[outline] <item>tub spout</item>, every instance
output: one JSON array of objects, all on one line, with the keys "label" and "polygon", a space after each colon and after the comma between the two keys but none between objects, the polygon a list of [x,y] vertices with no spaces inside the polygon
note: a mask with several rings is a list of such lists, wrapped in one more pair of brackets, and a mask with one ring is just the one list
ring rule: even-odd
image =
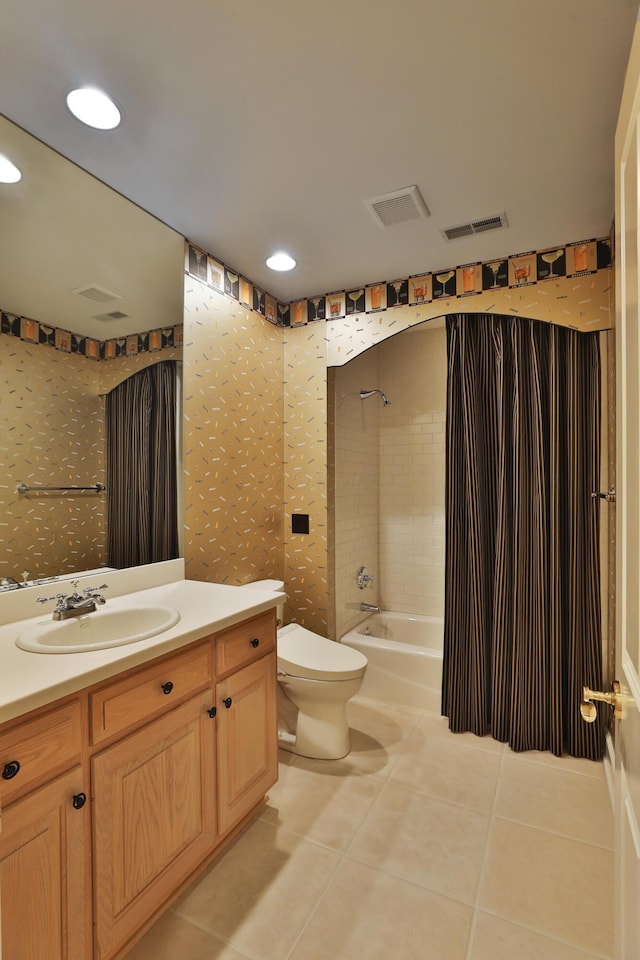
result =
[{"label": "tub spout", "polygon": [[360,603],[360,611],[363,612],[376,613],[380,613],[380,606],[364,602]]}]

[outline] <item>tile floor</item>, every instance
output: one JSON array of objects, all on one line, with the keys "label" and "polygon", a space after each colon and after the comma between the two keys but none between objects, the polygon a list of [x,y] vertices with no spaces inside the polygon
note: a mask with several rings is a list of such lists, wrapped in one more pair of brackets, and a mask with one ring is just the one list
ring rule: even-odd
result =
[{"label": "tile floor", "polygon": [[492,740],[451,734],[442,718],[431,713],[355,698],[350,705],[352,753],[342,761],[312,761],[281,753],[280,779],[263,810],[229,850],[132,950],[126,960],[389,960],[579,960],[612,957],[613,822],[602,764],[542,754],[515,754]]}]

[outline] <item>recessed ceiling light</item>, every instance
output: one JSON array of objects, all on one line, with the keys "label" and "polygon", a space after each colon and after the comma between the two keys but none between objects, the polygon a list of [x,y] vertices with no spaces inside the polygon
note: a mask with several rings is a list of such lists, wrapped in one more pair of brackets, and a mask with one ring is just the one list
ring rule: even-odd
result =
[{"label": "recessed ceiling light", "polygon": [[109,130],[118,126],[121,120],[121,112],[110,97],[102,91],[93,87],[79,87],[69,92],[67,96],[67,105],[74,116],[82,122],[96,129]]},{"label": "recessed ceiling light", "polygon": [[277,252],[271,256],[266,260],[266,264],[270,269],[278,271],[289,271],[296,267],[296,261],[291,256],[284,252]]},{"label": "recessed ceiling light", "polygon": [[5,183],[16,183],[21,179],[22,174],[18,167],[14,164],[5,156],[0,154],[0,182]]}]

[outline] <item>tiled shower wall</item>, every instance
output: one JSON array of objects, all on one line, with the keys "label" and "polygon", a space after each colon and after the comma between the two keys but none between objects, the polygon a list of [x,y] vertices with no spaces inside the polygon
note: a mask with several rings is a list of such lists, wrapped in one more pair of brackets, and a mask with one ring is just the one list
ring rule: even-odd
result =
[{"label": "tiled shower wall", "polygon": [[[444,439],[446,396],[446,332],[441,320],[395,335],[342,367],[329,370],[333,385],[335,425],[329,441],[332,452],[334,494],[336,633],[338,637],[367,616],[359,611],[360,602],[380,603],[381,608],[416,614],[442,616],[444,601]],[[358,590],[355,574],[363,564],[375,578],[374,590]],[[392,402],[386,407],[378,396],[361,401],[359,390],[381,388]]]},{"label": "tiled shower wall", "polygon": [[[380,348],[368,351],[345,366],[328,370],[331,396],[329,441],[333,512],[332,524],[334,548],[335,627],[332,633],[335,639],[364,619],[359,608],[361,601],[378,604],[380,586],[379,535],[380,460],[379,451],[379,426],[390,407],[382,409],[381,399],[377,396],[364,401],[359,398],[360,390],[378,388],[378,359]],[[356,578],[357,570],[363,565],[374,578],[373,588],[358,589]]]},{"label": "tiled shower wall", "polygon": [[385,609],[422,615],[444,616],[444,594],[445,529],[444,522],[446,378],[447,374],[446,331],[440,320],[438,328],[426,324],[393,337],[378,348],[379,384],[392,402],[380,412],[380,551],[381,603]]}]

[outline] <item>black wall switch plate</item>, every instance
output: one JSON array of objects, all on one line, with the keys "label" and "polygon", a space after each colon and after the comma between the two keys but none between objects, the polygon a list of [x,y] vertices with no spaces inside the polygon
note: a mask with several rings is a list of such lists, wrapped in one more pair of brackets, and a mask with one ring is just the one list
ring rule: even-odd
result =
[{"label": "black wall switch plate", "polygon": [[309,534],[309,514],[292,514],[292,533]]}]

